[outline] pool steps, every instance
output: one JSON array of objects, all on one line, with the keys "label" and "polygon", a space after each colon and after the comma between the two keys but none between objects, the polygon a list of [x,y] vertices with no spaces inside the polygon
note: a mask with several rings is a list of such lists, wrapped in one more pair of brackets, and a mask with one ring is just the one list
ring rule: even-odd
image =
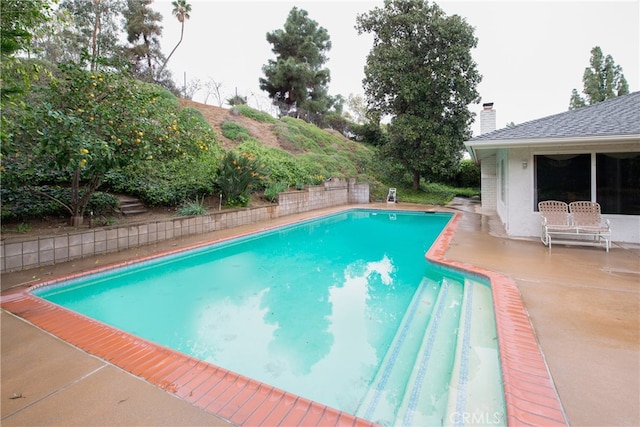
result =
[{"label": "pool steps", "polygon": [[407,373],[411,366],[400,361],[413,361],[422,341],[421,331],[425,330],[439,294],[440,284],[425,277],[420,284],[413,297],[373,381],[366,395],[359,405],[355,415],[375,421],[382,425],[390,425],[394,419],[387,418],[390,414],[394,414],[401,400],[406,381]]},{"label": "pool steps", "polygon": [[505,424],[502,382],[495,380],[495,373],[500,371],[493,313],[482,307],[491,307],[491,286],[468,279],[451,276],[445,278],[442,285],[425,277],[416,292],[368,392],[356,411],[356,415],[384,426],[439,425]]},{"label": "pool steps", "polygon": [[504,406],[504,392],[501,381],[496,381],[495,373],[501,371],[497,346],[497,336],[493,311],[486,308],[492,306],[491,287],[466,278],[464,288],[465,288],[461,311],[459,333],[450,385],[445,425],[459,426],[464,425],[506,425],[506,410]]},{"label": "pool steps", "polygon": [[445,278],[442,285],[437,303],[424,336],[423,342],[418,353],[404,393],[404,398],[398,410],[397,416],[393,425],[411,426],[424,425],[443,425],[443,418],[446,410],[449,384],[452,372],[457,338],[457,331],[460,318],[461,304],[464,288],[461,282]]}]

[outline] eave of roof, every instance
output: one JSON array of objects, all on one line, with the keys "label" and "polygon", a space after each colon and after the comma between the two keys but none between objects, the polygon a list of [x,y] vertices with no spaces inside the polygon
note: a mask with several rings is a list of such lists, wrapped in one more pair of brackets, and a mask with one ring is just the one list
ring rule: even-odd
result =
[{"label": "eave of roof", "polygon": [[561,146],[563,148],[580,145],[596,145],[601,144],[639,142],[638,149],[640,151],[640,92],[635,92],[630,94],[611,99],[576,110],[572,110],[528,122],[509,128],[505,128],[481,135],[465,142],[465,145],[473,158],[478,159],[476,152],[481,151],[493,151],[501,148]]},{"label": "eave of roof", "polygon": [[640,151],[640,133],[633,135],[615,135],[592,137],[594,136],[585,137],[541,138],[509,140],[498,140],[484,141],[478,144],[471,144],[471,141],[467,141],[465,145],[473,160],[477,161],[481,158],[480,153],[484,152],[485,156],[498,149],[505,148],[545,148],[554,147],[566,149],[576,146],[584,147],[591,146],[601,146],[604,144],[616,144],[637,143],[636,147],[631,151]]},{"label": "eave of roof", "polygon": [[585,136],[561,137],[533,138],[507,139],[484,140],[475,142],[472,140],[465,142],[465,146],[479,149],[517,147],[539,147],[562,144],[563,146],[570,145],[588,145],[617,142],[631,142],[635,141],[640,143],[640,134],[623,134],[619,135]]}]

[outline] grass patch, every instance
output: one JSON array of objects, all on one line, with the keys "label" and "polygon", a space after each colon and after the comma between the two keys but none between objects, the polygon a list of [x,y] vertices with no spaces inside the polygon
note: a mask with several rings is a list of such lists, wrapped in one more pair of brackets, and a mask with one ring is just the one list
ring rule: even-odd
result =
[{"label": "grass patch", "polygon": [[194,201],[185,202],[177,211],[178,215],[183,216],[190,216],[203,215],[207,213],[207,209],[204,205],[204,195],[200,201],[197,197]]},{"label": "grass patch", "polygon": [[244,116],[252,119],[259,122],[274,124],[278,120],[269,114],[252,108],[246,105],[238,105],[233,107]]},{"label": "grass patch", "polygon": [[[443,206],[449,203],[455,197],[476,198],[480,196],[480,188],[462,188],[454,187],[439,183],[423,183],[417,191],[409,186],[397,187],[397,197],[400,202],[421,204]],[[384,187],[380,186],[371,192],[373,200],[386,200],[389,187]]]},{"label": "grass patch", "polygon": [[277,182],[269,185],[264,191],[264,195],[266,199],[272,202],[277,202],[278,194],[287,190],[288,189],[288,185],[284,183],[277,183]]},{"label": "grass patch", "polygon": [[240,142],[250,138],[251,137],[249,133],[248,129],[234,122],[230,121],[226,121],[221,124],[221,128],[223,136],[231,140],[238,141]]}]

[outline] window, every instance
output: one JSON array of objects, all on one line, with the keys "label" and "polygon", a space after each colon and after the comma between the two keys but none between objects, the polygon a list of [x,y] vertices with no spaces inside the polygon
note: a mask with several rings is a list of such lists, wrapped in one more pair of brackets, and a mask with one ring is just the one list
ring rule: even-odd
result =
[{"label": "window", "polygon": [[592,183],[595,184],[596,201],[601,205],[602,212],[606,214],[625,214],[640,215],[640,152],[627,152],[625,153],[592,153],[595,160],[595,169],[591,164],[592,154],[534,155],[535,167],[535,211],[539,201],[554,200],[569,202],[579,200],[592,200]]},{"label": "window", "polygon": [[547,200],[555,200],[568,202],[579,200],[591,200],[591,154],[569,154],[567,155],[541,155],[535,156],[535,168],[536,178],[535,187],[536,194],[535,207],[537,211],[537,202]]},{"label": "window", "polygon": [[630,214],[640,215],[640,153],[597,153],[596,158],[596,188],[597,202],[601,205],[602,213]]}]

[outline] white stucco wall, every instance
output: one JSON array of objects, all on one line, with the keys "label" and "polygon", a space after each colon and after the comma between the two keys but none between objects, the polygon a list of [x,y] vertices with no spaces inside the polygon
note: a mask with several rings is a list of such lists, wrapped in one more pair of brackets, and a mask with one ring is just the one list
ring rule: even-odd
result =
[{"label": "white stucco wall", "polygon": [[483,211],[496,211],[496,194],[497,190],[496,173],[497,169],[496,164],[496,157],[494,156],[484,158],[480,165],[481,169],[481,202]]},{"label": "white stucco wall", "polygon": [[[531,152],[527,149],[511,149],[506,156],[506,160],[508,167],[507,186],[508,199],[507,214],[506,219],[509,225],[507,232],[511,235],[518,236],[539,236],[539,223],[535,228],[531,228],[532,216],[534,213],[534,192],[533,173],[534,169]],[[526,169],[523,164],[523,160],[527,162]]]}]

